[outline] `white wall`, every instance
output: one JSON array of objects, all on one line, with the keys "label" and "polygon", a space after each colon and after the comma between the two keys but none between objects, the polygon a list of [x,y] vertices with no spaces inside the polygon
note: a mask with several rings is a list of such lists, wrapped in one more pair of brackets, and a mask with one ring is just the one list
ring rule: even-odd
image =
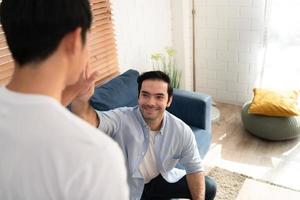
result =
[{"label": "white wall", "polygon": [[[263,47],[264,21],[264,4],[265,0],[195,0],[196,6],[196,90],[200,92],[208,93],[217,101],[239,104],[251,99],[252,94],[252,90],[259,76],[261,65],[259,57]],[[152,69],[150,55],[155,52],[163,51],[165,46],[173,46],[177,52],[176,60],[177,66],[183,71],[182,88],[191,90],[193,85],[192,74],[192,28],[191,1],[173,0],[111,0],[115,24],[116,35],[120,69],[122,72],[130,68],[138,69],[140,72]]]},{"label": "white wall", "polygon": [[189,90],[193,90],[193,76],[192,43],[192,6],[191,1],[172,0],[171,4],[172,14],[172,28],[173,46],[176,51],[176,60],[175,58],[176,65],[180,70],[182,72],[181,87],[183,89]]},{"label": "white wall", "polygon": [[119,62],[120,71],[123,72],[131,68],[136,69],[141,72],[151,70],[152,66],[150,56],[156,52],[163,51],[166,46],[172,46],[171,17],[171,0],[111,0],[113,17],[114,20]]},{"label": "white wall", "polygon": [[252,93],[252,89],[259,77],[261,65],[261,61],[260,57],[263,47],[264,21],[264,4],[265,0],[196,0],[197,20],[197,37],[196,41],[197,45],[196,63],[197,69],[197,91],[208,93],[213,96],[214,100],[228,103],[241,104],[251,99]]}]

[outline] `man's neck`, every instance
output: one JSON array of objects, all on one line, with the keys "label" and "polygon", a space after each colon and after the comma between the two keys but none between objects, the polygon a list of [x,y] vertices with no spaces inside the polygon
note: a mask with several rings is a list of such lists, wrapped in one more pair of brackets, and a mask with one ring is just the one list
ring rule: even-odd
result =
[{"label": "man's neck", "polygon": [[145,120],[151,131],[159,131],[161,129],[163,121],[163,115],[162,117],[154,120]]},{"label": "man's neck", "polygon": [[57,66],[58,63],[51,63],[54,65],[49,65],[49,63],[42,64],[31,64],[27,66],[20,67],[15,65],[15,70],[11,80],[7,86],[7,88],[13,91],[22,93],[35,94],[39,94],[49,96],[54,98],[60,102],[61,100],[62,92],[65,87],[65,74],[66,72],[64,66]]}]

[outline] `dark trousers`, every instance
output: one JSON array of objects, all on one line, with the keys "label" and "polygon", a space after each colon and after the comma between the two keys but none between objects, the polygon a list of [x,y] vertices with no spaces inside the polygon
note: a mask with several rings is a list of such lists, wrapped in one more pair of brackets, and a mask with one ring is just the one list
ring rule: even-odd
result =
[{"label": "dark trousers", "polygon": [[[191,194],[188,187],[187,181],[185,176],[175,183],[169,183],[160,175],[155,178],[145,185],[143,193],[141,200],[164,200],[172,198],[185,198],[192,199]],[[216,192],[216,185],[215,181],[211,178],[207,176],[205,176],[205,185],[206,189],[205,194],[205,200],[213,200],[215,196]]]}]

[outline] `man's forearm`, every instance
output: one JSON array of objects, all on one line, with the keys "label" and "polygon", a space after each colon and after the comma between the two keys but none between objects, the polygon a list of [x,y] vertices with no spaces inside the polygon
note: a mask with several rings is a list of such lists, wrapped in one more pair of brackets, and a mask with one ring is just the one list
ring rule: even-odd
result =
[{"label": "man's forearm", "polygon": [[193,200],[204,200],[205,198],[205,180],[204,173],[202,172],[196,172],[198,173],[187,174],[186,176],[188,184],[189,189],[191,193],[192,197]]},{"label": "man's forearm", "polygon": [[100,122],[100,121],[96,112],[92,106],[87,102],[73,101],[71,105],[71,111],[78,116],[89,123],[95,127],[98,127]]}]

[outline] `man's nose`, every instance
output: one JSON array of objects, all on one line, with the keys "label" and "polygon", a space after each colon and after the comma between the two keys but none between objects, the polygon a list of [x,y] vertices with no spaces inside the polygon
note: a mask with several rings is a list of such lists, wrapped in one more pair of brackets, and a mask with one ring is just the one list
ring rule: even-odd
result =
[{"label": "man's nose", "polygon": [[155,105],[155,98],[151,96],[148,100],[148,105]]}]

